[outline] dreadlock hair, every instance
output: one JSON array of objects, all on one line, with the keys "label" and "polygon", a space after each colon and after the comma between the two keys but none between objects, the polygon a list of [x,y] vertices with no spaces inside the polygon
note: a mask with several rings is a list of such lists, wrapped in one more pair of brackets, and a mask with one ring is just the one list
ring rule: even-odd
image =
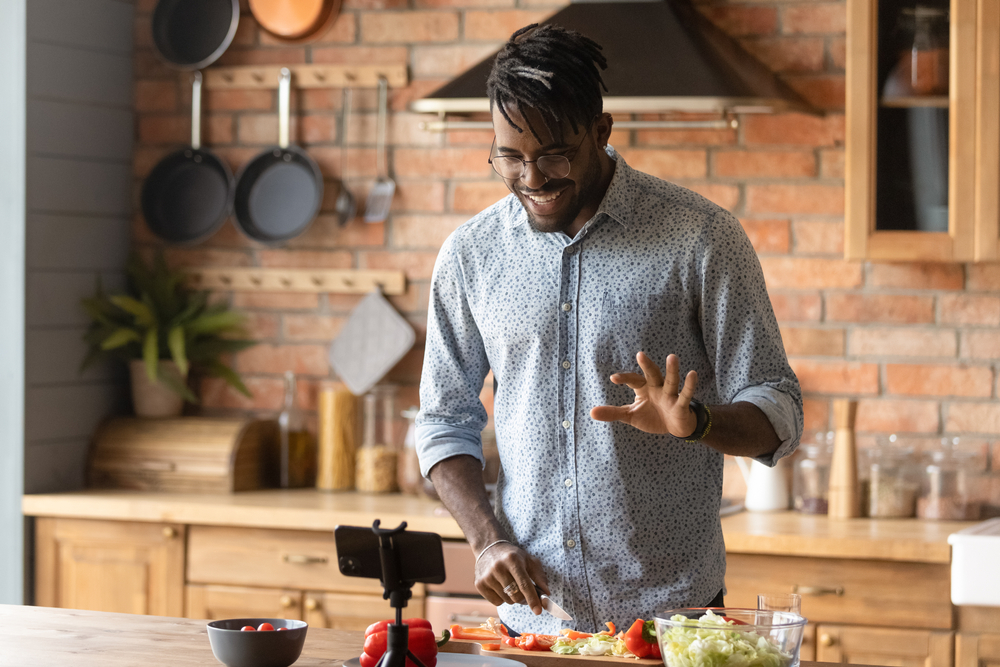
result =
[{"label": "dreadlock hair", "polygon": [[568,121],[576,134],[579,126],[586,126],[603,111],[602,88],[607,91],[599,70],[607,69],[607,62],[600,45],[577,32],[555,25],[532,24],[516,31],[497,55],[487,82],[487,91],[492,108],[496,107],[511,126],[519,132],[524,132],[509,116],[510,106],[519,107],[531,133],[540,143],[544,142],[524,111],[529,107],[538,110],[549,133],[554,137],[560,137],[564,122]]}]

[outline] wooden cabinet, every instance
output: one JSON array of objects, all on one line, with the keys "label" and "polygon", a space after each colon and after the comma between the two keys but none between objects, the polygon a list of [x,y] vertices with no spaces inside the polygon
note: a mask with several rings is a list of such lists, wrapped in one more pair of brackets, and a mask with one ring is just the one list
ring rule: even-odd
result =
[{"label": "wooden cabinet", "polygon": [[185,539],[184,526],[175,524],[52,518],[39,518],[36,523],[36,605],[162,616],[183,616]]},{"label": "wooden cabinet", "polygon": [[975,260],[995,261],[1000,259],[1000,3],[996,0],[977,0],[976,124],[977,176],[975,186],[975,211],[976,227]]},{"label": "wooden cabinet", "polygon": [[186,587],[185,617],[212,620],[243,617],[303,619],[303,597],[300,591],[292,589],[278,589],[212,585],[190,584]]},{"label": "wooden cabinet", "polygon": [[[966,261],[996,257],[998,245],[996,191],[1000,182],[1000,148],[997,139],[996,60],[980,53],[981,68],[977,69],[977,34],[995,40],[1000,18],[996,17],[996,0],[952,0],[938,13],[939,29],[935,50],[947,49],[947,68],[939,68],[944,90],[914,90],[919,57],[912,47],[918,20],[911,3],[903,0],[847,0],[847,106],[845,257],[851,259],[942,261]],[[990,75],[985,97],[977,98],[978,89]],[[985,151],[976,152],[983,140],[988,142]],[[996,48],[995,44],[979,43],[980,47]],[[977,127],[977,105],[981,119]]]},{"label": "wooden cabinet", "polygon": [[1000,607],[958,607],[958,631],[955,637],[955,667],[1000,667]]},{"label": "wooden cabinet", "polygon": [[853,625],[836,625],[818,624],[817,632],[816,661],[851,664],[882,665],[893,667],[952,667],[953,633],[949,631],[931,630],[907,630],[895,628],[878,628]]}]

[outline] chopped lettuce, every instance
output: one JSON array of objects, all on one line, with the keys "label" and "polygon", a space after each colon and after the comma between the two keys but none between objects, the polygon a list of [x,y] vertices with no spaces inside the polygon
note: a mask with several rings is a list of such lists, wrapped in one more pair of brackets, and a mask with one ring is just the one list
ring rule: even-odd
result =
[{"label": "chopped lettuce", "polygon": [[786,667],[792,663],[792,656],[782,652],[765,637],[761,636],[747,626],[740,626],[708,610],[699,620],[689,619],[679,613],[669,620],[684,623],[683,627],[670,627],[662,635],[660,644],[666,667]]},{"label": "chopped lettuce", "polygon": [[551,648],[551,651],[561,654],[584,655],[612,655],[622,657],[633,657],[626,647],[623,639],[601,634],[591,636],[575,640],[571,640],[564,636],[560,637]]}]

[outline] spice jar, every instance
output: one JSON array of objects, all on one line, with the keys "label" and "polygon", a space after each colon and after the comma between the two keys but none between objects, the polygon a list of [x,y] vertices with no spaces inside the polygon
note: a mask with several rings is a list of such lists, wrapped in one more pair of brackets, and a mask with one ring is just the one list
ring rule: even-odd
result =
[{"label": "spice jar", "polygon": [[958,450],[959,438],[942,438],[940,449],[929,453],[923,472],[920,497],[917,506],[918,516],[925,519],[962,520],[979,520],[981,512],[981,486],[983,479],[983,474],[976,462],[974,453]]},{"label": "spice jar", "polygon": [[792,490],[794,509],[809,514],[826,514],[828,510],[829,475],[833,448],[831,430],[829,439],[823,431],[817,434],[815,444],[804,445],[794,467]]},{"label": "spice jar", "polygon": [[397,475],[397,465],[398,451],[396,436],[395,386],[383,385],[374,388],[363,397],[363,441],[356,453],[356,468],[355,483],[357,490],[369,492],[390,492],[398,490]]},{"label": "spice jar", "polygon": [[910,85],[916,95],[944,95],[948,93],[949,83],[949,35],[948,12],[944,9],[918,5],[911,9],[903,9],[904,14],[912,13],[913,21],[913,42],[908,56],[910,60]]},{"label": "spice jar", "polygon": [[916,470],[913,464],[913,449],[895,446],[897,435],[892,434],[877,447],[869,451],[867,472],[868,508],[868,516],[875,518],[897,518],[914,516],[918,485],[916,478]]},{"label": "spice jar", "polygon": [[306,427],[305,417],[297,404],[297,382],[293,372],[287,371],[285,375],[285,386],[284,407],[278,418],[279,428],[279,479],[281,488],[298,488],[314,486],[317,472],[317,450],[315,441]]},{"label": "spice jar", "polygon": [[420,493],[423,483],[416,446],[416,426],[415,421],[419,408],[411,407],[401,412],[401,416],[407,420],[407,430],[404,438],[403,447],[398,464],[398,485],[401,492],[416,495]]}]

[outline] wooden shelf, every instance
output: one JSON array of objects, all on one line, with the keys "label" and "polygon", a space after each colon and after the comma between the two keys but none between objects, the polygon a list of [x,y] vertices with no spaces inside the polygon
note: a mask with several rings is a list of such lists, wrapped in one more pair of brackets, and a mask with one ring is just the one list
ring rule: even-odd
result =
[{"label": "wooden shelf", "polygon": [[887,108],[943,108],[947,109],[949,106],[949,98],[946,96],[885,96],[880,99],[880,106]]},{"label": "wooden shelf", "polygon": [[400,295],[406,292],[405,274],[401,271],[333,270],[276,269],[251,268],[192,268],[186,270],[189,283],[193,288],[223,291],[283,291],[325,293],[365,294],[379,288],[385,295]]},{"label": "wooden shelf", "polygon": [[313,65],[274,65],[207,68],[204,72],[203,86],[207,89],[264,88],[277,88],[281,69],[286,68],[292,72],[292,86],[298,88],[376,88],[381,77],[387,79],[389,87],[401,87],[407,85],[408,79],[406,64],[386,65]]}]

